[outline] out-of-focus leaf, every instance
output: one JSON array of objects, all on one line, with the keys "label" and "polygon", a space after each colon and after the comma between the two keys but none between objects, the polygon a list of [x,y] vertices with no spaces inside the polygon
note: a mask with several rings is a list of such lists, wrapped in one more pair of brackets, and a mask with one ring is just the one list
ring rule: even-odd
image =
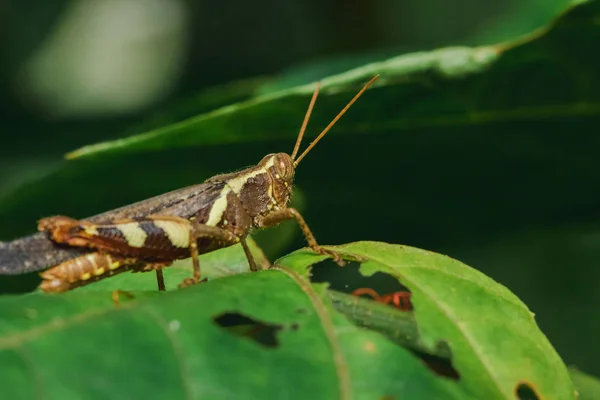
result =
[{"label": "out-of-focus leaf", "polygon": [[597,317],[597,309],[596,305],[600,304],[600,293],[597,289],[600,278],[600,270],[597,263],[600,258],[600,231],[597,220],[592,219],[580,224],[567,223],[550,225],[534,229],[517,231],[456,246],[452,250],[451,255],[472,265],[483,266],[487,274],[510,288],[536,313],[536,319],[538,323],[567,364],[575,364],[595,374],[598,358],[595,343],[600,334],[600,321]]},{"label": "out-of-focus leaf", "polygon": [[192,117],[203,112],[208,112],[220,107],[248,99],[267,82],[267,78],[256,78],[238,81],[209,88],[198,94],[179,101],[174,104],[154,113],[147,119],[138,124],[131,127],[123,134],[135,134],[167,125],[182,120]]},{"label": "out-of-focus leaf", "polygon": [[509,39],[516,36],[526,34],[542,25],[549,19],[573,2],[573,0],[532,0],[524,2],[511,2],[509,8],[502,13],[497,13],[494,18],[488,21],[479,28],[472,36],[470,42],[475,42],[479,44],[491,43]]},{"label": "out-of-focus leaf", "polygon": [[[348,133],[385,132],[429,126],[467,125],[522,120],[546,119],[555,116],[599,115],[596,71],[588,66],[595,56],[588,53],[600,36],[595,20],[600,12],[600,2],[589,0],[572,7],[549,27],[525,40],[493,46],[474,48],[451,48],[405,55],[366,65],[322,80],[322,110],[336,110],[361,83],[378,73],[383,76],[357,107],[361,109],[341,120],[337,129]],[[222,108],[178,123],[125,139],[84,147],[70,155],[76,157],[106,153],[111,154],[232,142],[264,140],[293,136],[302,117],[302,106],[315,88],[312,84],[288,89]],[[314,123],[321,127],[330,118],[315,112]],[[554,79],[561,76],[560,86]],[[554,83],[549,88],[543,82]]]},{"label": "out-of-focus leaf", "polygon": [[575,368],[570,368],[569,372],[579,396],[578,400],[594,400],[600,398],[600,380],[585,373]]}]

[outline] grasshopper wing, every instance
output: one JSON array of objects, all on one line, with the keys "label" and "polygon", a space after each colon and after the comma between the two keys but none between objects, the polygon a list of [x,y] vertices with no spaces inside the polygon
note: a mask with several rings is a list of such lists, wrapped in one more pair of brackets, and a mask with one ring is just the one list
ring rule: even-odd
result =
[{"label": "grasshopper wing", "polygon": [[[219,195],[225,184],[221,182],[206,182],[166,193],[85,219],[92,222],[103,223],[126,218],[139,218],[154,214],[173,215],[184,218],[188,218],[211,206]],[[17,275],[41,270],[95,250],[60,245],[50,241],[45,233],[41,232],[7,242],[0,242],[0,275]]]}]

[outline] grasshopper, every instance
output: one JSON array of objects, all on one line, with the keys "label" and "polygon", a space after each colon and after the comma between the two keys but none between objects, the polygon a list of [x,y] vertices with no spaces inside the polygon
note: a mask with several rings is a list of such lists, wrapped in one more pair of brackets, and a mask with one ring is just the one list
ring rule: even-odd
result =
[{"label": "grasshopper", "polygon": [[185,287],[202,282],[198,255],[240,243],[248,260],[251,272],[259,270],[245,241],[251,230],[272,227],[286,220],[296,220],[312,250],[318,253],[331,255],[337,263],[344,264],[338,254],[320,246],[302,216],[296,209],[288,207],[296,168],[301,161],[352,105],[380,75],[376,75],[364,86],[298,157],[298,151],[321,86],[316,85],[302,124],[292,154],[278,153],[266,155],[257,165],[236,172],[214,176],[200,184],[176,190],[83,220],[79,220],[64,216],[54,216],[40,220],[38,226],[39,234],[0,244],[0,273],[11,274],[43,269],[50,264],[55,266],[40,273],[43,280],[40,286],[44,292],[64,292],[127,271],[156,271],[158,290],[165,290],[162,269],[178,259],[192,258],[193,274],[178,286]]}]

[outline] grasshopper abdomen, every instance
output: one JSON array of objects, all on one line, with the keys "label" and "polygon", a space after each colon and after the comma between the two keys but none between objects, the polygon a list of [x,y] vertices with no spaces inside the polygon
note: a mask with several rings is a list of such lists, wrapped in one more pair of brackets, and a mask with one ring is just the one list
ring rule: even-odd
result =
[{"label": "grasshopper abdomen", "polygon": [[140,265],[140,261],[135,258],[123,258],[109,254],[94,252],[67,261],[40,274],[44,280],[40,287],[42,291],[56,293],[65,291],[111,276],[134,269]]}]

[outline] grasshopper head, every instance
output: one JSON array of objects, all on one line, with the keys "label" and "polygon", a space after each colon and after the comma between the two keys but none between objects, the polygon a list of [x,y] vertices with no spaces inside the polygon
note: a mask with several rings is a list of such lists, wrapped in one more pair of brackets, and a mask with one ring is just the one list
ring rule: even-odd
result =
[{"label": "grasshopper head", "polygon": [[277,205],[281,207],[285,207],[289,201],[292,190],[294,175],[295,171],[294,162],[288,154],[284,153],[268,154],[261,160],[260,165],[262,165],[271,179],[272,185],[272,196]]},{"label": "grasshopper head", "polygon": [[290,199],[295,170],[300,162],[333,126],[350,107],[362,94],[380,75],[376,75],[363,87],[337,115],[321,133],[309,145],[298,157],[299,148],[317,97],[319,92],[320,85],[318,83],[314,91],[297,138],[292,154],[280,153],[270,154],[264,157],[259,164],[268,174],[271,182],[270,193],[271,200],[275,203],[275,207],[282,208],[286,206]]}]

